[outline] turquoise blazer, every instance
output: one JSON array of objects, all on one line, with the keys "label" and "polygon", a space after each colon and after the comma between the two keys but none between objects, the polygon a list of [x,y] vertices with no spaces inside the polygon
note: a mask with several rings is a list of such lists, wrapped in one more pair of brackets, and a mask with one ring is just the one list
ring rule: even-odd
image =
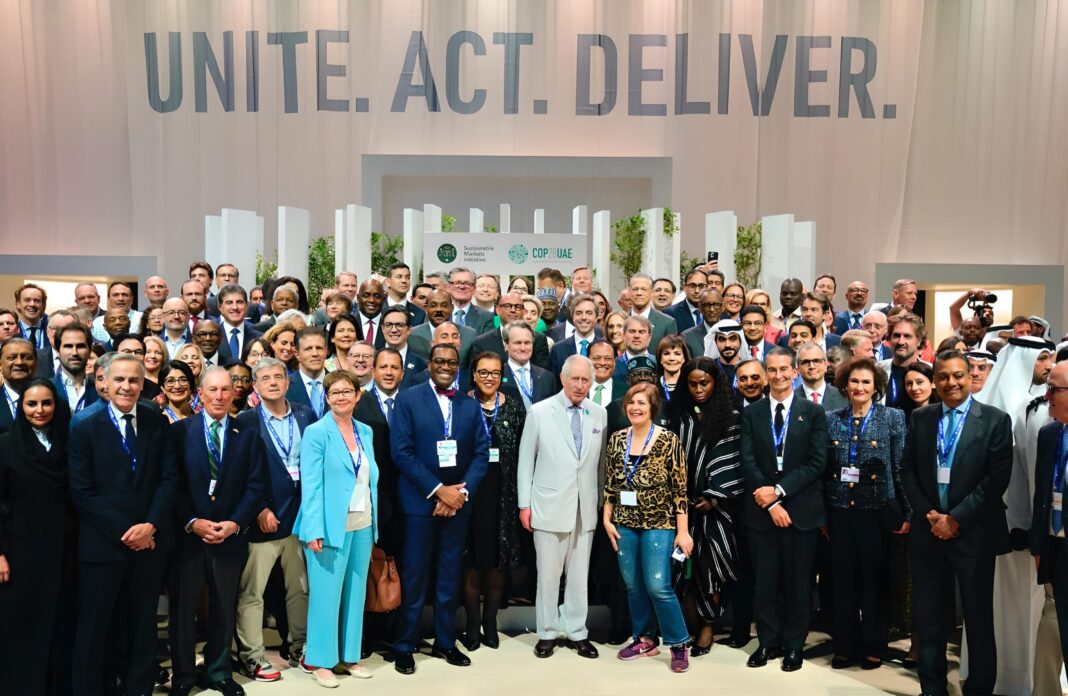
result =
[{"label": "turquoise blazer", "polygon": [[[356,480],[352,462],[347,447],[334,418],[325,413],[322,419],[308,426],[302,435],[300,458],[301,486],[301,505],[294,526],[294,532],[303,543],[322,538],[324,546],[340,549],[343,545],[349,504]],[[379,470],[374,458],[373,437],[370,427],[357,421],[355,428],[362,444],[364,457],[362,466],[369,466],[369,484],[370,488],[373,540],[378,540],[378,500],[377,491]]]}]

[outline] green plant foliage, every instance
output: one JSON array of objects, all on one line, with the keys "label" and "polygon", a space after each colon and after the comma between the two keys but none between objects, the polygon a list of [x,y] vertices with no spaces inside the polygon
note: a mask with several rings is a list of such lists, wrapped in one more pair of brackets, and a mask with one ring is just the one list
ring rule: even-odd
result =
[{"label": "green plant foliage", "polygon": [[273,277],[277,273],[278,263],[278,254],[276,249],[271,260],[268,260],[261,252],[257,251],[256,258],[256,285],[261,285],[267,279]]},{"label": "green plant foliage", "polygon": [[495,226],[486,225],[485,227],[484,225],[484,232],[487,233],[498,233],[498,228]]},{"label": "green plant foliage", "polygon": [[441,231],[444,233],[453,232],[456,221],[456,217],[446,214],[442,214],[441,221]]},{"label": "green plant foliage", "polygon": [[664,208],[664,217],[663,221],[664,235],[669,238],[674,236],[679,231],[678,218],[672,209],[668,208]]},{"label": "green plant foliage", "polygon": [[371,231],[371,246],[372,258],[371,263],[372,271],[387,276],[389,267],[393,264],[400,262],[403,249],[403,236],[392,237],[386,233]]},{"label": "green plant foliage", "polygon": [[680,252],[679,267],[679,277],[683,282],[687,273],[688,273],[698,266],[704,263],[704,259],[701,256],[691,255],[684,250]]},{"label": "green plant foliage", "polygon": [[734,255],[736,278],[748,289],[756,287],[761,269],[762,233],[762,222],[757,222],[747,227],[738,225],[736,237],[736,247]]},{"label": "green plant foliage", "polygon": [[314,309],[318,304],[323,290],[335,286],[335,240],[331,234],[314,240],[309,246],[308,271],[308,284],[307,289],[310,307]]},{"label": "green plant foliage", "polygon": [[635,215],[618,220],[612,224],[614,250],[610,252],[610,261],[621,270],[625,278],[629,279],[633,275],[641,270],[642,262],[642,254],[646,230],[643,218],[640,211]]}]

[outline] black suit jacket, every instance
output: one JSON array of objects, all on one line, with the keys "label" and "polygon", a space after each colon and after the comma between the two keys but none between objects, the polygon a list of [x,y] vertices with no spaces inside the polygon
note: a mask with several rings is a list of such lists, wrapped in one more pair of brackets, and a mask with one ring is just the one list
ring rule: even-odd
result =
[{"label": "black suit jacket", "polygon": [[140,402],[136,407],[137,432],[132,449],[137,461],[136,471],[132,470],[130,460],[125,453],[119,432],[111,421],[107,406],[72,426],[69,449],[69,473],[71,497],[79,516],[79,559],[86,562],[120,561],[130,559],[134,553],[124,545],[120,539],[132,525],[150,521],[156,528],[156,551],[165,552],[174,546],[172,510],[178,487],[178,475],[173,458],[166,456],[167,421],[161,414]]},{"label": "black suit jacket", "polygon": [[409,349],[406,353],[404,363],[404,376],[399,388],[406,388],[417,384],[417,378],[428,369],[428,364],[426,360]]},{"label": "black suit jacket", "polygon": [[[410,326],[413,327],[420,325],[426,321],[426,315],[424,310],[410,301],[406,301],[404,305],[410,316]],[[382,309],[383,313],[389,306],[387,303],[383,303]]]},{"label": "black suit jacket", "polygon": [[[533,364],[529,364],[531,371],[531,379],[533,388],[532,405],[550,397],[559,391],[559,383],[554,374]],[[499,390],[510,398],[514,398],[521,403],[523,403],[518,384],[516,378],[507,362],[505,362]]]},{"label": "black suit jacket", "polygon": [[[550,361],[551,371],[559,378],[564,362],[571,356],[577,354],[578,350],[573,336],[566,338],[562,338],[555,343],[550,352]],[[600,328],[595,328],[594,335],[594,340],[604,338]]]},{"label": "black suit jacket", "polygon": [[240,530],[220,544],[208,546],[215,553],[224,555],[244,552],[249,540],[248,529],[264,506],[265,497],[264,480],[264,464],[265,452],[259,429],[232,417],[227,419],[219,477],[213,495],[209,495],[210,476],[204,423],[206,416],[202,413],[173,424],[169,433],[168,456],[172,457],[180,472],[181,485],[176,504],[178,522],[183,528],[193,517],[217,521],[234,521]]},{"label": "black suit jacket", "polygon": [[1035,472],[1035,490],[1033,502],[1033,517],[1030,531],[1031,535],[1031,553],[1039,558],[1038,576],[1037,580],[1041,584],[1053,582],[1052,569],[1048,562],[1049,552],[1051,500],[1053,489],[1055,468],[1059,465],[1057,458],[1058,442],[1061,437],[1062,427],[1061,422],[1053,422],[1046,425],[1039,431]]},{"label": "black suit jacket", "polygon": [[744,518],[746,526],[758,530],[769,530],[775,528],[768,510],[759,507],[752,496],[759,487],[780,485],[785,492],[783,505],[790,516],[793,527],[802,531],[815,530],[825,523],[825,513],[821,482],[826,468],[828,441],[826,416],[822,407],[794,396],[791,404],[783,455],[783,471],[778,473],[772,430],[771,400],[767,397],[743,410],[741,425],[742,438],[741,461],[746,484],[744,499]]},{"label": "black suit jacket", "polygon": [[[276,532],[268,533],[262,532],[257,524],[251,525],[250,541],[259,542],[286,538],[293,533],[293,527],[300,504],[301,496],[299,481],[293,481],[272,439],[272,435],[262,417],[261,410],[257,407],[239,414],[236,419],[242,428],[259,433],[265,457],[263,461],[263,507],[269,508],[279,520],[279,527]],[[290,407],[295,419],[295,426],[301,435],[311,423],[316,422],[316,416],[309,406],[291,403]],[[178,520],[183,524],[189,520]]]},{"label": "black suit jacket", "polygon": [[676,320],[678,331],[680,333],[697,325],[694,320],[694,316],[690,308],[688,301],[685,299],[677,303],[671,305],[662,311]]},{"label": "black suit jacket", "polygon": [[[506,362],[508,360],[500,328],[490,328],[492,329],[478,336],[472,344],[470,354],[472,358],[479,353],[487,351],[497,354]],[[531,362],[538,367],[548,370],[552,368],[548,343],[544,335],[534,333],[534,344]]]},{"label": "black suit jacket", "polygon": [[949,509],[941,510],[936,476],[937,462],[936,447],[938,423],[942,416],[942,404],[933,404],[916,409],[911,416],[902,463],[902,482],[914,513],[912,534],[934,538],[924,517],[928,511],[933,510],[950,514],[960,525],[959,545],[974,553],[984,551],[999,554],[1009,552],[1009,539],[1003,497],[1008,485],[1012,468],[1013,440],[1010,416],[1000,410],[972,399],[970,410],[961,432],[954,456],[948,497]]},{"label": "black suit jacket", "polygon": [[[374,337],[373,346],[376,351],[385,347],[384,335],[381,328],[382,317],[381,314],[373,318],[374,324]],[[357,320],[357,332],[358,340],[362,341],[366,340],[366,338],[363,324],[364,320],[363,316],[357,309],[353,315]]]},{"label": "black suit jacket", "polygon": [[370,427],[372,432],[375,461],[379,469],[378,490],[378,527],[380,531],[380,542],[385,537],[395,536],[390,522],[395,514],[400,514],[397,486],[399,473],[393,462],[390,444],[390,428],[375,391],[364,391],[353,414],[356,420]]}]

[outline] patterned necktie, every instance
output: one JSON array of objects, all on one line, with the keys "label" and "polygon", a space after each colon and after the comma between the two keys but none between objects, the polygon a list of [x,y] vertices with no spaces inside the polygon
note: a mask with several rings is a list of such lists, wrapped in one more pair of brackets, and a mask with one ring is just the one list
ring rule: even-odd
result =
[{"label": "patterned necktie", "polygon": [[211,479],[218,480],[218,468],[222,462],[216,460],[215,453],[218,453],[221,459],[221,443],[220,434],[221,424],[217,421],[213,420],[209,426],[209,434],[213,448],[209,453],[209,471]]},{"label": "patterned necktie", "polygon": [[603,384],[599,384],[595,386],[594,403],[600,406],[602,403],[602,397],[604,389],[605,388]]},{"label": "patterned necktie", "polygon": [[861,328],[861,314],[857,313],[852,313],[852,322],[851,329],[857,329]]},{"label": "patterned necktie", "polygon": [[703,320],[701,312],[699,309],[695,309],[693,313],[694,317],[694,326],[700,326]]},{"label": "patterned necktie", "polygon": [[391,423],[391,419],[393,414],[394,404],[394,398],[390,397],[385,400],[386,408],[387,406],[386,415],[387,425]]},{"label": "patterned necktie", "polygon": [[[946,415],[946,424],[943,441],[946,445],[954,432],[958,413],[956,409],[949,409]],[[943,511],[947,511],[949,507],[948,496],[949,484],[939,483],[938,485],[940,505]],[[937,462],[938,467],[944,465],[951,468],[952,460],[948,459],[948,451],[947,454],[947,461],[941,462]]]},{"label": "patterned necktie", "polygon": [[239,330],[236,327],[231,330],[231,335],[229,341],[229,348],[231,353],[231,357],[236,358],[240,358],[240,349],[238,337]]},{"label": "patterned necktie", "polygon": [[455,310],[453,317],[453,321],[458,325],[464,325],[465,310]]},{"label": "patterned necktie", "polygon": [[575,445],[576,453],[581,454],[582,448],[582,424],[580,410],[578,406],[573,405],[569,407],[571,431]]},{"label": "patterned necktie", "polygon": [[588,356],[589,341],[583,338],[580,342],[580,354],[583,356]]},{"label": "patterned necktie", "polygon": [[751,354],[753,358],[757,358],[758,356],[758,346],[753,345],[755,346],[751,346]]}]

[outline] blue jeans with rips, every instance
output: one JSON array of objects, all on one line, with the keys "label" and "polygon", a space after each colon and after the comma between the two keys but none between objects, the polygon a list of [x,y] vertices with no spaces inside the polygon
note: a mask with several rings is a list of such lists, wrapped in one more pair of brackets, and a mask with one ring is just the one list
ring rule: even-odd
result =
[{"label": "blue jeans with rips", "polygon": [[672,585],[671,560],[675,535],[675,531],[670,529],[634,529],[620,526],[616,528],[620,535],[617,556],[623,578],[627,588],[634,638],[657,635],[654,616],[659,625],[664,644],[670,646],[686,645],[691,641],[677,596]]}]

